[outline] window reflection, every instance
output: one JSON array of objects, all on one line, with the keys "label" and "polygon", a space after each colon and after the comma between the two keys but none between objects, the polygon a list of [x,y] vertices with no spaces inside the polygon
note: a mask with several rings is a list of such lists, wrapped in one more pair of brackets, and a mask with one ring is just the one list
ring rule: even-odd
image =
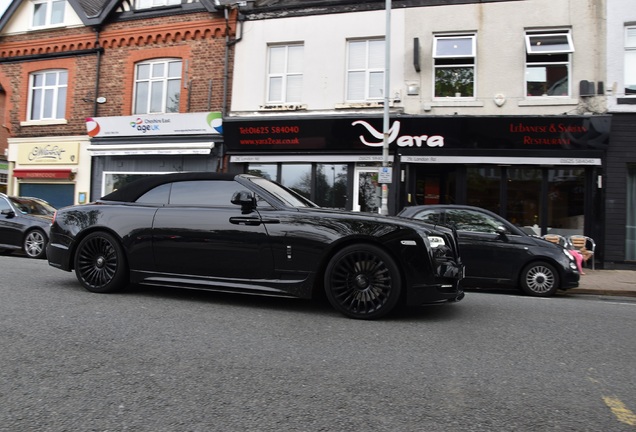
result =
[{"label": "window reflection", "polygon": [[339,208],[344,209],[346,205],[347,193],[347,164],[316,164],[316,171],[315,195],[314,202],[322,207]]},{"label": "window reflection", "polygon": [[501,171],[500,167],[469,167],[467,170],[467,204],[473,206],[480,207],[491,211],[500,215],[500,197]]},{"label": "window reflection", "polygon": [[277,164],[249,164],[247,173],[268,179],[268,180],[277,181]]},{"label": "window reflection", "polygon": [[311,193],[311,164],[286,164],[282,166],[281,175],[281,184],[295,191],[306,198],[310,199]]},{"label": "window reflection", "polygon": [[507,198],[507,219],[512,223],[518,226],[526,227],[538,225],[540,216],[541,188],[542,179],[541,170],[536,168],[527,168],[508,168]]},{"label": "window reflection", "polygon": [[557,168],[559,169],[548,169],[548,194],[547,198],[548,210],[548,229],[552,232],[558,233],[562,235],[582,234],[584,227],[584,198],[585,192],[584,183],[585,173],[584,169],[578,168]]}]

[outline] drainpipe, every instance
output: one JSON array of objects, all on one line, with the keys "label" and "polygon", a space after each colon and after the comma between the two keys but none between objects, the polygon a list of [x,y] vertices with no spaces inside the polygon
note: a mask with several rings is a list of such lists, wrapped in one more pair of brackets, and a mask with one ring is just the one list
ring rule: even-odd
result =
[{"label": "drainpipe", "polygon": [[226,42],[225,45],[224,71],[223,84],[223,92],[222,113],[223,119],[227,114],[227,107],[228,103],[227,99],[229,75],[229,53],[231,47],[241,41],[243,34],[243,15],[239,13],[238,20],[240,24],[240,35],[233,40],[230,40],[229,13],[230,7],[226,6],[224,8],[224,16],[226,24],[225,37]]},{"label": "drainpipe", "polygon": [[[98,113],[98,104],[97,100],[99,96],[99,83],[101,72],[100,74],[101,68],[101,62],[102,50],[97,49],[96,74],[95,83],[95,89],[93,106],[93,116],[96,117]],[[98,28],[95,29],[96,35],[95,47],[98,48],[100,47],[99,36],[100,36],[100,32]]]}]

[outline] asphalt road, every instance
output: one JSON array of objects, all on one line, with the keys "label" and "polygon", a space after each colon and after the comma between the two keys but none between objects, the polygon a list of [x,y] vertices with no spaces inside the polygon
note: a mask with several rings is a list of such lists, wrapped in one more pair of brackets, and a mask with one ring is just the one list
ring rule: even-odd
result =
[{"label": "asphalt road", "polygon": [[515,295],[471,292],[459,303],[414,308],[390,319],[368,322],[343,318],[325,303],[136,287],[123,294],[98,295],[82,290],[72,274],[53,269],[45,262],[3,255],[0,260],[0,431],[12,431],[496,431],[636,431],[636,336],[636,299],[573,296],[539,299]]}]

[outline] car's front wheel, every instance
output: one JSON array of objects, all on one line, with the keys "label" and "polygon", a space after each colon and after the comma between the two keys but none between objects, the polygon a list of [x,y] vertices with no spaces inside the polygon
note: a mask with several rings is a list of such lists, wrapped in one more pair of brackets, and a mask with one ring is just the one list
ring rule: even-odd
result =
[{"label": "car's front wheel", "polygon": [[94,232],[82,239],[77,248],[74,260],[75,273],[78,280],[87,290],[98,293],[105,293],[117,291],[125,287],[128,283],[129,278],[127,264],[123,250],[117,239],[109,233],[103,232]]},{"label": "car's front wheel", "polygon": [[23,245],[23,249],[25,253],[29,258],[40,259],[44,257],[46,252],[46,248],[47,240],[46,234],[42,231],[38,229],[35,229],[29,232],[28,232],[24,239]]},{"label": "car's front wheel", "polygon": [[550,264],[543,262],[536,262],[526,266],[522,272],[520,281],[522,290],[529,295],[541,297],[547,297],[553,295],[557,290],[559,286],[559,276],[555,268]]},{"label": "car's front wheel", "polygon": [[336,253],[327,266],[324,278],[325,291],[328,299],[334,308],[348,317],[360,319],[372,319],[384,316],[393,310],[399,301],[401,290],[401,279],[399,269],[392,257],[380,248],[372,245],[351,245]]}]

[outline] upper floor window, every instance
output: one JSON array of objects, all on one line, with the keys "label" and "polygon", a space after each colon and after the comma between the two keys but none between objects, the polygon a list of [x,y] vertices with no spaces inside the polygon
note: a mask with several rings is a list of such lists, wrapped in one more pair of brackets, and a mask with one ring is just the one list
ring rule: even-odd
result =
[{"label": "upper floor window", "polygon": [[136,0],[135,5],[135,9],[145,9],[164,6],[168,6],[177,5],[181,4],[181,0]]},{"label": "upper floor window", "polygon": [[300,44],[290,45],[270,46],[268,52],[268,84],[267,103],[291,103],[300,102],[302,97],[303,69],[303,57],[304,47]]},{"label": "upper floor window", "polygon": [[475,67],[476,39],[475,35],[456,35],[452,36],[435,36],[433,49],[434,65],[434,96],[437,98],[448,97],[474,97],[475,81]]},{"label": "upper floor window", "polygon": [[29,78],[29,101],[28,120],[41,120],[64,119],[65,115],[66,100],[68,83],[68,72],[65,70],[48,70],[32,73]]},{"label": "upper floor window", "polygon": [[625,59],[624,63],[625,65],[624,74],[625,96],[636,96],[636,26],[632,27],[626,27],[625,36]]},{"label": "upper floor window", "polygon": [[353,40],[348,42],[347,65],[347,80],[346,101],[364,101],[382,99],[384,95],[385,43],[384,39],[373,39],[369,40]]},{"label": "upper floor window", "polygon": [[526,71],[525,76],[527,96],[570,96],[570,56],[574,49],[570,33],[566,31],[556,32],[548,33],[526,33]]},{"label": "upper floor window", "polygon": [[135,76],[134,114],[151,114],[174,113],[179,111],[181,80],[182,64],[181,60],[175,59],[159,59],[140,63],[136,65]]},{"label": "upper floor window", "polygon": [[64,16],[66,0],[33,0],[33,14],[32,27],[42,27],[62,24],[64,20]]}]

